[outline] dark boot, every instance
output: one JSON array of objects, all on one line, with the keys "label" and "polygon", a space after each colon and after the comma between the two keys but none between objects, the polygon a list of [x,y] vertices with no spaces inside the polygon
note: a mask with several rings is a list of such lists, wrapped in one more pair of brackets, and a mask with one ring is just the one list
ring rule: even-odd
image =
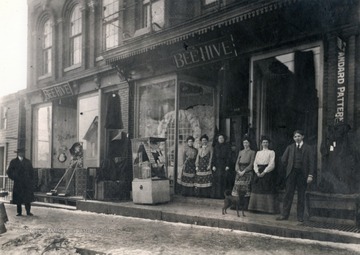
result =
[{"label": "dark boot", "polygon": [[22,214],[22,205],[21,204],[17,204],[17,215],[15,216],[21,216]]}]

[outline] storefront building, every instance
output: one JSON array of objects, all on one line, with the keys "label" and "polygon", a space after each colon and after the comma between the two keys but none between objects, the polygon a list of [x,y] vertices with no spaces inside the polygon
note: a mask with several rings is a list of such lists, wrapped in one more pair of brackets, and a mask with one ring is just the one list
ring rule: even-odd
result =
[{"label": "storefront building", "polygon": [[11,94],[5,96],[0,98],[0,198],[5,200],[9,200],[11,196],[9,195],[12,190],[13,185],[13,181],[9,179],[6,173],[7,168],[11,160],[17,156],[15,152],[18,148],[24,147],[25,143],[24,136],[25,117],[24,115],[25,111],[24,107],[25,103],[23,99],[23,91],[19,91],[19,92]]},{"label": "storefront building", "polygon": [[[29,0],[29,70],[26,116],[26,145],[36,168],[65,168],[68,161],[59,160],[59,155],[67,152],[73,143],[82,142],[84,150],[84,167],[98,167],[109,155],[111,140],[121,131],[131,138],[153,137],[167,137],[169,176],[175,193],[182,166],[182,153],[186,138],[191,135],[198,141],[201,135],[207,134],[212,141],[217,132],[225,133],[231,142],[239,148],[243,136],[250,133],[257,142],[262,134],[269,136],[277,156],[281,155],[292,139],[292,132],[297,129],[304,130],[307,143],[312,145],[317,153],[318,185],[328,164],[328,157],[334,151],[335,139],[328,136],[329,127],[339,124],[350,125],[355,140],[358,127],[360,95],[356,89],[359,73],[356,61],[358,44],[359,1],[314,1],[290,0],[258,1],[219,1],[213,0],[191,1],[143,0],[61,1]],[[107,117],[115,111],[120,120],[114,123]],[[111,101],[113,97],[120,97],[115,110]],[[356,184],[344,193],[359,192]],[[346,182],[346,176],[336,176],[341,181]]]}]

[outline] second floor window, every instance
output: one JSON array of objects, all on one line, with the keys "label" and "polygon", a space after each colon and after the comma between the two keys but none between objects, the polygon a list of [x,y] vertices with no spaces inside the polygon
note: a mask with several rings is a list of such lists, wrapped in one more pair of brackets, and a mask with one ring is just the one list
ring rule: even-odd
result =
[{"label": "second floor window", "polygon": [[103,0],[103,21],[104,27],[105,45],[105,49],[110,49],[118,46],[119,44],[119,31],[120,25],[119,16],[119,1],[117,0]]},{"label": "second floor window", "polygon": [[45,75],[51,73],[52,59],[52,28],[51,21],[48,19],[44,24],[43,29],[43,33],[42,52],[42,75]]},{"label": "second floor window", "polygon": [[70,64],[73,65],[81,63],[82,53],[82,14],[79,5],[76,5],[71,15],[70,26]]},{"label": "second floor window", "polygon": [[204,5],[206,5],[213,4],[217,2],[217,0],[204,0]]},{"label": "second floor window", "polygon": [[143,0],[142,11],[142,24],[141,28],[151,27],[150,26],[150,24],[153,24],[153,29],[158,30],[158,29],[163,27],[165,18],[164,16],[165,10],[164,12],[165,8],[164,0]]}]

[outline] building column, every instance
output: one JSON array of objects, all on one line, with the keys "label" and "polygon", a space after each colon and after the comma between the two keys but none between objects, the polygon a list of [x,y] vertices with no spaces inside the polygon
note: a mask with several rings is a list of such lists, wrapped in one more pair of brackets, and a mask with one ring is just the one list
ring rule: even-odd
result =
[{"label": "building column", "polygon": [[64,20],[61,18],[57,20],[58,36],[58,41],[59,45],[56,45],[58,50],[58,52],[57,57],[58,55],[57,62],[57,75],[56,73],[57,78],[62,78],[64,74],[64,66],[65,68],[64,61],[64,56],[63,58],[64,52]]},{"label": "building column", "polygon": [[25,126],[24,135],[25,135],[24,139],[26,152],[26,156],[28,159],[32,159],[32,146],[31,146],[33,141],[32,140],[32,128],[33,130],[32,124],[33,120],[32,119],[32,111],[31,98],[31,94],[29,94],[25,96],[23,111],[24,111],[23,115],[25,118]]},{"label": "building column", "polygon": [[81,66],[81,70],[85,70],[87,67],[87,62],[86,62],[88,58],[87,56],[89,53],[89,51],[87,45],[88,38],[87,20],[87,11],[85,3],[81,8],[80,10],[82,14],[82,53],[81,57],[82,57],[81,61],[82,65]]},{"label": "building column", "polygon": [[347,70],[348,68],[347,75],[348,79],[347,83],[348,87],[347,92],[347,122],[351,127],[353,130],[355,127],[355,122],[356,124],[355,117],[355,79],[356,57],[356,39],[355,35],[351,35],[347,41],[348,45],[347,53],[346,58],[347,56]]},{"label": "building column", "polygon": [[89,8],[88,17],[88,32],[85,39],[88,43],[88,53],[87,51],[88,56],[87,60],[88,60],[87,64],[89,68],[91,68],[95,67],[95,42],[96,38],[95,34],[96,28],[96,8],[97,6],[94,1],[90,1],[88,4]]}]

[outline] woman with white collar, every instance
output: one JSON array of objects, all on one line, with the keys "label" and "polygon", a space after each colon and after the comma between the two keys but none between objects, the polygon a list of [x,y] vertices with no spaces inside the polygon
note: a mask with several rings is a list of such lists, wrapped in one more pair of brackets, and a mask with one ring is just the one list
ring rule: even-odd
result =
[{"label": "woman with white collar", "polygon": [[269,148],[270,139],[264,135],[261,139],[262,150],[257,152],[255,157],[254,164],[254,170],[255,174],[253,180],[251,188],[251,194],[249,202],[248,210],[258,211],[262,212],[271,213],[278,213],[278,209],[275,202],[276,194],[274,174],[275,162],[275,152]]}]

